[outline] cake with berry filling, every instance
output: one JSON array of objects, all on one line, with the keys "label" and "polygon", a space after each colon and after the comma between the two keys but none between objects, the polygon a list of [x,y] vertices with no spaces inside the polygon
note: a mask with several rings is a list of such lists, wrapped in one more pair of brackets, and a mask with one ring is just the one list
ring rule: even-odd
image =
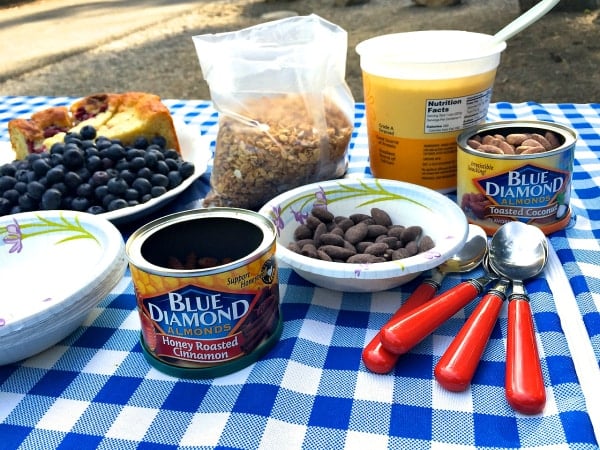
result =
[{"label": "cake with berry filling", "polygon": [[84,126],[89,125],[95,128],[98,136],[104,136],[110,139],[119,139],[126,145],[132,144],[137,137],[144,137],[150,140],[159,136],[165,139],[167,147],[181,152],[172,118],[168,109],[157,95],[140,92],[127,92],[122,94],[106,93],[94,94],[77,100],[68,107],[61,110],[68,121],[57,123],[33,119],[38,115],[50,115],[50,110],[59,108],[52,108],[35,113],[30,119],[14,119],[9,122],[8,127],[11,143],[18,159],[22,159],[29,153],[49,150],[54,143],[63,141],[67,132],[79,132]]},{"label": "cake with berry filling", "polygon": [[73,122],[68,109],[62,106],[44,109],[33,114],[30,119],[24,119],[20,118],[9,121],[8,126],[10,140],[17,159],[24,159],[28,153],[39,153],[47,149],[43,141],[58,134],[63,134],[73,126]]}]

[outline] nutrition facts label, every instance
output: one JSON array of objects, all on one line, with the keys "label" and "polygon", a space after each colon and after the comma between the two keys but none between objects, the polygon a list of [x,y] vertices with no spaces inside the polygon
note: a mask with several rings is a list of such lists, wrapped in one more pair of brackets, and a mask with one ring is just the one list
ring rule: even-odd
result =
[{"label": "nutrition facts label", "polygon": [[424,134],[442,133],[456,131],[464,129],[482,122],[486,116],[492,92],[491,88],[469,96],[441,99],[426,99],[425,111]]}]

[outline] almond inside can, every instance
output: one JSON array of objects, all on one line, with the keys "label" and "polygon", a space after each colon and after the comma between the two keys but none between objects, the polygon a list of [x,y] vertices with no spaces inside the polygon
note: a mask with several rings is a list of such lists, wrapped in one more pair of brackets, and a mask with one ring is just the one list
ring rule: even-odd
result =
[{"label": "almond inside can", "polygon": [[225,375],[241,369],[257,361],[278,341],[282,328],[279,299],[278,274],[275,256],[275,228],[269,220],[252,211],[233,208],[207,208],[176,213],[150,222],[133,233],[125,245],[140,318],[142,350],[148,362],[157,369],[174,376],[185,378],[209,378]]},{"label": "almond inside can", "polygon": [[571,128],[560,124],[534,120],[530,121],[503,121],[490,123],[465,130],[458,138],[457,171],[457,202],[465,213],[470,223],[480,225],[490,237],[501,225],[511,221],[518,221],[537,226],[546,234],[565,228],[571,219],[570,201],[576,134]]}]

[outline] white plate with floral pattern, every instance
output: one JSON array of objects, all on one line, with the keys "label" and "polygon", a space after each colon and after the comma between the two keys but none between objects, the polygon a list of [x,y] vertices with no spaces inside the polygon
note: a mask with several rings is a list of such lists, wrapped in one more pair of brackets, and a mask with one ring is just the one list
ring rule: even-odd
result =
[{"label": "white plate with floral pattern", "polygon": [[126,259],[123,239],[117,228],[106,219],[86,213],[70,211],[38,211],[0,217],[0,264],[3,281],[0,285],[0,365],[11,363],[31,356],[55,344],[73,332],[85,319],[89,313],[121,280],[126,269]]},{"label": "white plate with floral pattern", "polygon": [[[199,128],[187,124],[180,120],[173,120],[180,146],[182,159],[194,163],[194,173],[179,185],[163,194],[144,203],[103,213],[101,216],[117,225],[127,223],[149,215],[172,201],[206,172],[212,156],[211,144],[213,139],[208,135],[202,135]],[[0,142],[0,165],[15,160],[15,154],[11,147],[10,142]]]}]

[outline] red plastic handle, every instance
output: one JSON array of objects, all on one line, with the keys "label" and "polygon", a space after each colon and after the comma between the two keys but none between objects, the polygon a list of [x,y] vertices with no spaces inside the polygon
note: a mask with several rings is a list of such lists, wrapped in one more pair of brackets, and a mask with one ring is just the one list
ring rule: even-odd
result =
[{"label": "red plastic handle", "polygon": [[506,295],[501,292],[493,290],[484,296],[435,366],[434,375],[439,384],[448,390],[456,392],[463,391],[469,386],[491,334]]},{"label": "red plastic handle", "polygon": [[[368,344],[363,348],[362,357],[365,366],[372,372],[383,374],[388,373],[393,370],[398,360],[399,355],[390,352],[383,347],[381,343],[380,332],[378,332]],[[423,281],[395,313],[390,320],[396,320],[417,307],[425,303],[433,297],[437,291],[437,284],[433,282]]]},{"label": "red plastic handle", "polygon": [[508,324],[506,374],[505,384],[507,401],[514,410],[526,414],[538,414],[544,409],[546,398],[544,382],[539,357],[530,305],[526,298],[510,296],[508,308]]},{"label": "red plastic handle", "polygon": [[388,322],[380,331],[381,341],[386,350],[399,355],[407,352],[430,334],[443,323],[476,297],[490,280],[486,278],[465,281],[432,299],[399,318]]}]

